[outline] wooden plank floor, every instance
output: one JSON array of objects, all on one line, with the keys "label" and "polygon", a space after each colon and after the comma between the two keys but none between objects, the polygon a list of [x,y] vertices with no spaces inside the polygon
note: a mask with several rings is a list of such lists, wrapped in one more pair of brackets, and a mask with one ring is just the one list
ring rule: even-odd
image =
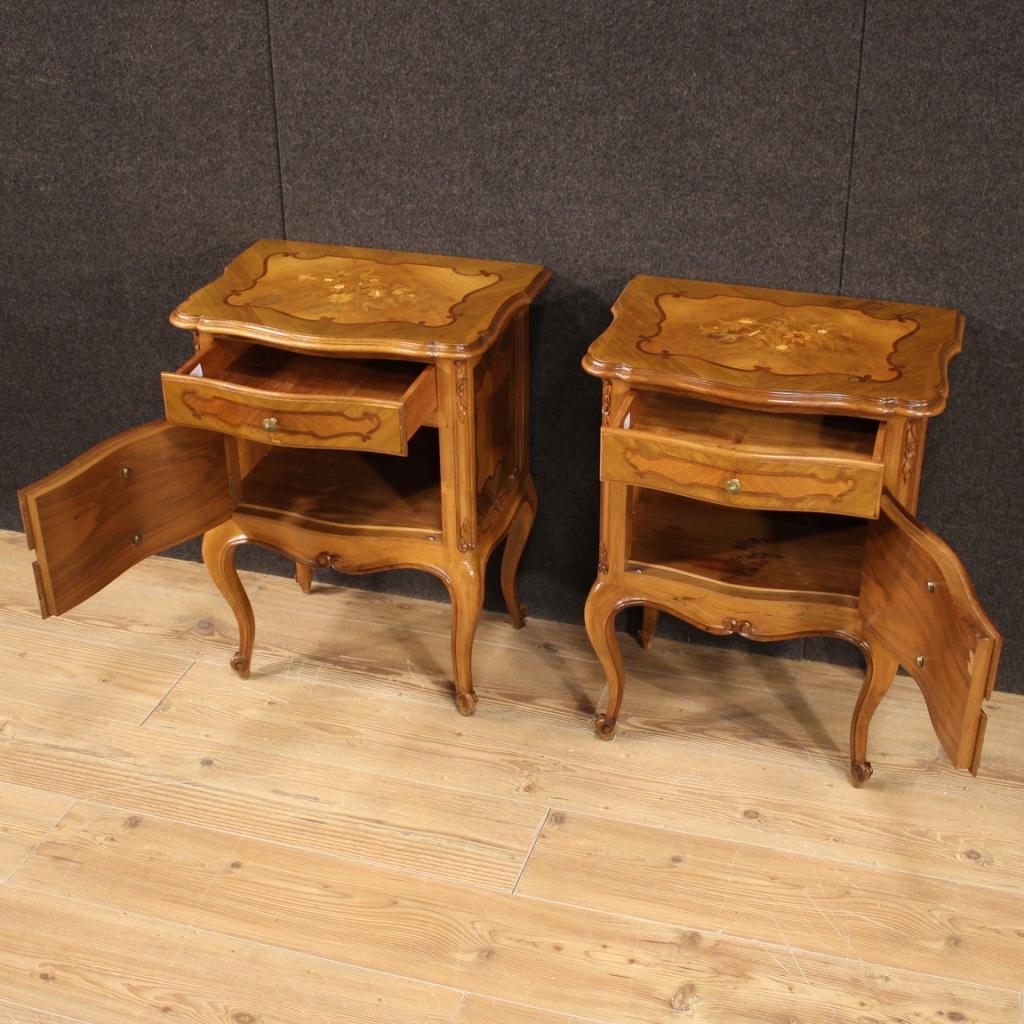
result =
[{"label": "wooden plank floor", "polygon": [[258,622],[253,677],[243,682],[228,667],[234,624],[201,565],[153,558],[65,617],[40,622],[24,537],[0,532],[0,1024],[111,1024],[180,1021],[190,1024],[743,1024],[1021,1024],[1024,963],[1024,697],[997,693],[991,706],[985,761],[977,780],[947,767],[913,683],[901,679],[876,716],[870,751],[877,775],[861,792],[846,781],[846,730],[859,683],[857,671],[658,640],[650,652],[624,640],[630,680],[620,735],[606,745],[589,728],[604,687],[581,628],[537,621],[515,633],[502,615],[485,615],[474,652],[479,711],[463,720],[449,700],[448,606],[318,585],[308,597],[282,577],[247,576]]}]

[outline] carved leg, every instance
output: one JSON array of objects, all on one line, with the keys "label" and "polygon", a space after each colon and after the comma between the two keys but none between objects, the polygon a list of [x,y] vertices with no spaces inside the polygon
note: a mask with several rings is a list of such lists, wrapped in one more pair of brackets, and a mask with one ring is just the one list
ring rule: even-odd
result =
[{"label": "carved leg", "polygon": [[312,567],[304,563],[295,561],[296,577],[296,581],[303,593],[310,593],[313,575],[313,571]]},{"label": "carved leg", "polygon": [[524,626],[527,606],[519,602],[516,577],[520,559],[535,521],[537,504],[536,492],[531,480],[528,480],[526,493],[516,512],[509,529],[502,558],[501,569],[501,583],[504,599],[514,628],[519,629]]},{"label": "carved leg", "polygon": [[867,672],[852,716],[850,743],[851,777],[854,787],[859,788],[871,777],[873,770],[867,759],[867,741],[870,722],[876,709],[893,682],[899,666],[895,658],[875,644],[867,648]]},{"label": "carved leg", "polygon": [[473,689],[471,664],[473,641],[484,599],[484,582],[481,567],[474,561],[465,560],[458,563],[453,567],[449,589],[452,605],[453,620],[452,629],[452,658],[457,707],[462,715],[471,715],[475,709],[477,699]]},{"label": "carved leg", "polygon": [[248,678],[254,640],[255,626],[252,608],[235,566],[235,549],[249,539],[234,521],[229,520],[204,534],[202,548],[203,560],[212,579],[235,614],[239,630],[239,649],[231,660],[231,665],[242,678]]},{"label": "carved leg", "polygon": [[609,739],[613,737],[622,700],[624,673],[622,658],[615,630],[615,618],[620,606],[621,592],[599,579],[591,589],[585,608],[585,623],[589,639],[605,672],[608,688],[608,702],[605,712],[596,719],[595,730],[600,739]]},{"label": "carved leg", "polygon": [[643,614],[642,623],[638,638],[641,647],[648,650],[652,645],[656,629],[658,618],[658,610],[653,607],[645,605],[642,610]]}]

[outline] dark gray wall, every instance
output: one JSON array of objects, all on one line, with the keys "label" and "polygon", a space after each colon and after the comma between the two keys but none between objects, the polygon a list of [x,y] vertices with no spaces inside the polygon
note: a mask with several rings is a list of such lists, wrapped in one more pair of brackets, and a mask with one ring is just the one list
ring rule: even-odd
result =
[{"label": "dark gray wall", "polygon": [[[533,452],[542,505],[520,584],[534,615],[577,621],[595,568],[598,386],[578,368],[588,342],[609,322],[608,308],[631,274],[645,272],[930,302],[963,307],[971,325],[964,353],[955,364],[953,401],[930,432],[921,515],[956,545],[1008,642],[1000,686],[1024,690],[1014,475],[1020,434],[1019,328],[1009,318],[1019,296],[1015,242],[1021,231],[1022,80],[1012,43],[1024,29],[1018,8],[1005,3],[929,4],[869,0],[666,3],[524,2],[503,5],[433,2],[114,2],[74,6],[3,1],[7,87],[3,120],[3,379],[2,526],[19,527],[13,491],[116,430],[161,414],[157,371],[179,364],[191,341],[165,323],[169,309],[252,239],[265,235],[544,262],[558,275],[534,316]],[[360,584],[442,595],[426,577],[398,574],[359,580]],[[848,658],[837,643],[773,644],[775,653]],[[273,556],[251,555],[257,565],[285,569]],[[673,623],[676,635],[705,638]]]}]

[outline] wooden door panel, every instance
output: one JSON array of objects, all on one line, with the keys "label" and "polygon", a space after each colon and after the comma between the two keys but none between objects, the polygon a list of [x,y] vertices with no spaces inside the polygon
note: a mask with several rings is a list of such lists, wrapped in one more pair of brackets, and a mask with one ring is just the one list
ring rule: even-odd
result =
[{"label": "wooden door panel", "polygon": [[869,528],[860,604],[866,640],[884,646],[916,680],[924,696],[937,735],[955,767],[977,771],[985,726],[982,703],[992,692],[1001,646],[1001,636],[978,602],[968,575],[958,557],[941,539],[910,516],[890,494],[883,493],[879,520]]},{"label": "wooden door panel", "polygon": [[185,541],[228,519],[232,511],[224,441],[219,434],[169,424],[161,420],[127,431],[105,441],[43,479],[18,492],[28,544],[36,553],[35,571],[43,617],[70,610],[145,557]]}]

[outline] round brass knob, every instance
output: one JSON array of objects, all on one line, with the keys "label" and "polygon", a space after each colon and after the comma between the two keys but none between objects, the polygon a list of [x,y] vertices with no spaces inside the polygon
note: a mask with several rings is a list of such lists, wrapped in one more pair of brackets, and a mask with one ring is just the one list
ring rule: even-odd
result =
[{"label": "round brass knob", "polygon": [[278,420],[274,417],[268,417],[263,420],[262,425],[264,430],[270,432],[277,430],[278,426]]},{"label": "round brass knob", "polygon": [[121,476],[125,479],[129,479],[132,474],[132,468],[126,464],[121,466],[120,471]]},{"label": "round brass knob", "polygon": [[142,541],[142,535],[139,533],[134,533],[131,539],[133,545],[139,545]]},{"label": "round brass knob", "polygon": [[732,478],[727,480],[724,486],[726,491],[731,494],[736,494],[740,492],[742,488],[742,484],[738,478]]},{"label": "round brass knob", "polygon": [[923,654],[918,654],[915,659],[915,665],[920,668],[925,666],[925,658]]}]

